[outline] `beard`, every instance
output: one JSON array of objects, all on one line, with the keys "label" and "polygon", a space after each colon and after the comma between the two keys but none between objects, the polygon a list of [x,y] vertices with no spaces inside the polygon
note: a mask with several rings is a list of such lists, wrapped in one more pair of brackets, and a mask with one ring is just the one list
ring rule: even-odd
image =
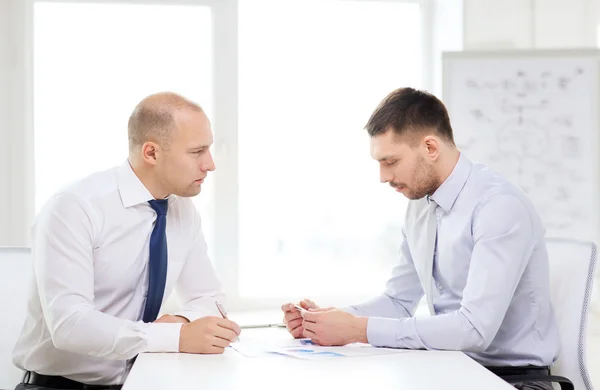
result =
[{"label": "beard", "polygon": [[439,179],[432,166],[428,165],[423,157],[418,156],[413,175],[413,180],[414,184],[410,186],[400,183],[390,182],[390,185],[395,188],[404,188],[403,194],[409,199],[413,200],[420,199],[428,195],[432,195],[441,184]]}]

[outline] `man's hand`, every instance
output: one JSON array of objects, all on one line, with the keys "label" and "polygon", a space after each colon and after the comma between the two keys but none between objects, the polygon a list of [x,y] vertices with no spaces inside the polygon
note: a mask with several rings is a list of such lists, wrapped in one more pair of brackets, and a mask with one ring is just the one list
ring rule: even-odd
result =
[{"label": "man's hand", "polygon": [[238,337],[241,331],[239,326],[234,322],[227,319],[216,317],[204,317],[183,325],[180,332],[180,339],[179,348],[180,352],[188,353],[211,354],[220,354],[224,352],[224,348],[228,347],[230,343]]},{"label": "man's hand", "polygon": [[[283,321],[286,325],[287,329],[294,338],[300,338],[305,337],[303,333],[304,329],[302,325],[303,321],[302,315],[300,311],[295,307],[293,303],[285,303],[281,308],[284,313],[284,317]],[[316,309],[320,308],[312,301],[307,299],[305,299],[298,304],[306,310],[311,309]]]},{"label": "man's hand", "polygon": [[166,314],[161,316],[161,317],[154,321],[154,323],[189,323],[188,319],[184,317],[175,315]]},{"label": "man's hand", "polygon": [[326,310],[307,311],[303,313],[304,322],[303,320],[304,336],[309,338],[317,344],[325,346],[338,346],[356,342],[368,343],[367,336],[367,317],[357,317],[352,314],[333,308]]}]

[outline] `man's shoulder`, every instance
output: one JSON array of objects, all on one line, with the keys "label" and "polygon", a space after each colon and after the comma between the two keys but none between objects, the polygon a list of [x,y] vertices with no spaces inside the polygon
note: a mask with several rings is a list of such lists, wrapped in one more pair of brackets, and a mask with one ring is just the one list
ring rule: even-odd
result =
[{"label": "man's shoulder", "polygon": [[472,208],[473,215],[477,215],[480,211],[487,207],[492,209],[499,215],[503,215],[503,211],[497,208],[501,208],[506,211],[506,215],[510,215],[517,210],[524,210],[529,217],[537,224],[541,225],[539,219],[539,215],[533,202],[520,186],[483,164],[476,164],[477,166],[473,171],[473,177],[470,177],[468,183],[465,187],[465,195],[463,200],[463,205],[469,205],[468,207]]},{"label": "man's shoulder", "polygon": [[117,167],[113,167],[102,171],[98,171],[75,180],[63,186],[50,197],[49,201],[45,204],[44,208],[52,208],[61,203],[75,202],[81,205],[88,204],[92,204],[111,195],[118,195],[118,188],[116,178]]},{"label": "man's shoulder", "polygon": [[105,170],[95,172],[74,181],[63,188],[63,192],[68,192],[79,195],[83,197],[92,197],[94,194],[99,195],[112,191],[118,191],[117,184],[116,175],[118,167],[113,167]]},{"label": "man's shoulder", "polygon": [[96,199],[100,199],[114,193],[118,193],[117,176],[117,167],[113,167],[102,171],[98,171],[74,181],[62,189],[62,192],[69,193],[89,202],[93,202]]},{"label": "man's shoulder", "polygon": [[513,182],[500,173],[481,163],[474,163],[471,175],[467,181],[464,190],[465,195],[473,199],[473,204],[481,204],[486,202],[492,197],[500,195],[513,196],[523,201],[528,201],[528,197],[517,184]]}]

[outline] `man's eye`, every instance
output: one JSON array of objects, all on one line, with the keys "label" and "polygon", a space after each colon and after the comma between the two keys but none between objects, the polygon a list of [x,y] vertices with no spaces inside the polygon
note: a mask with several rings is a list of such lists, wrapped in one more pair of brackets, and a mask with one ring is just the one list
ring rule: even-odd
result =
[{"label": "man's eye", "polygon": [[392,161],[387,161],[387,165],[390,166],[395,165],[397,161],[398,160],[394,160]]}]

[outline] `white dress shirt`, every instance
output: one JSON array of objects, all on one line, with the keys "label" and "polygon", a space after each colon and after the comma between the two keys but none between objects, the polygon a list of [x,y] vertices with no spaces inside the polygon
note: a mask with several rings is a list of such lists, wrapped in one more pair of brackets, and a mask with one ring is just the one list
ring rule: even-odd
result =
[{"label": "white dress shirt", "polygon": [[[40,211],[34,224],[32,250],[34,275],[28,306],[28,314],[20,337],[14,349],[13,362],[20,368],[47,375],[58,375],[89,384],[122,384],[130,367],[130,359],[142,352],[178,352],[181,324],[163,323],[142,323],[142,318],[148,287],[149,240],[157,215],[147,201],[154,199],[126,162],[119,167],[88,176],[55,194]],[[200,217],[191,200],[171,195],[169,199],[166,228],[168,252],[168,268],[163,303],[175,289],[183,311],[176,313],[192,320],[209,315],[220,316],[214,301],[223,299],[220,285],[207,254],[207,247],[201,230]]]},{"label": "white dress shirt", "polygon": [[[383,295],[363,304],[345,308],[356,315],[368,316],[367,339],[372,345],[402,348],[463,351],[484,365],[503,366],[550,365],[556,357],[559,346],[558,328],[550,300],[549,281],[549,265],[542,223],[532,204],[518,188],[481,164],[474,164],[461,154],[453,172],[431,197],[437,204],[437,238],[433,255],[433,266],[429,275],[419,276],[420,264],[414,264],[416,252],[412,217],[429,206],[429,198],[409,201],[399,264],[394,269]],[[423,286],[428,284],[423,278],[433,278],[433,316],[413,317],[416,306],[424,293]]]}]

